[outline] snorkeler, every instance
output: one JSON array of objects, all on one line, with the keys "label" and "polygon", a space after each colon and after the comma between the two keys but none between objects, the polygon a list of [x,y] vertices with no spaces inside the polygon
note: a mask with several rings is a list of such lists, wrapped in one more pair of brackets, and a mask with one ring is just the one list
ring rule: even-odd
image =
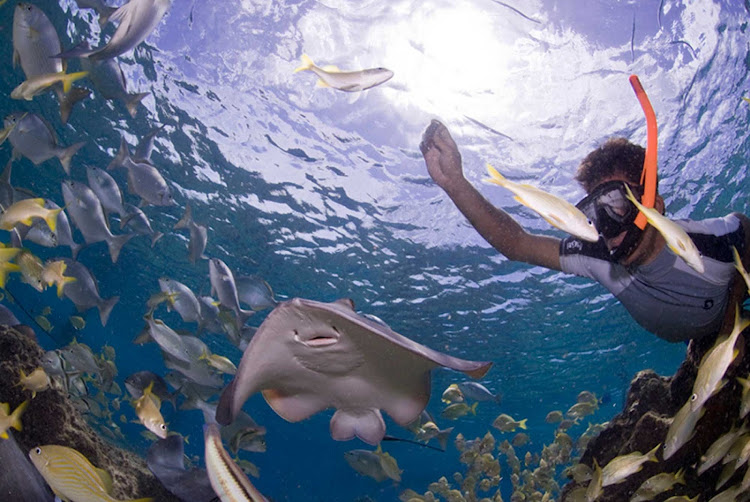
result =
[{"label": "snorkeler", "polygon": [[[702,255],[706,270],[702,274],[693,269],[667,248],[664,237],[651,225],[638,226],[636,221],[639,211],[627,198],[626,183],[637,197],[643,197],[645,187],[641,184],[646,150],[622,138],[610,139],[586,156],[578,168],[576,178],[588,194],[577,206],[592,220],[602,237],[594,243],[571,237],[562,239],[526,232],[510,215],[489,203],[463,175],[461,155],[447,128],[435,119],[424,132],[420,147],[430,175],[486,241],[509,259],[587,277],[598,281],[614,295],[641,326],[665,340],[676,342],[732,331],[735,307],[744,294],[744,286],[733,265],[733,246],[737,249],[746,267],[750,264],[750,219],[737,212],[724,217],[697,221],[681,220],[677,222],[689,235]],[[664,201],[655,191],[655,162],[651,183],[654,209],[664,213]]]}]

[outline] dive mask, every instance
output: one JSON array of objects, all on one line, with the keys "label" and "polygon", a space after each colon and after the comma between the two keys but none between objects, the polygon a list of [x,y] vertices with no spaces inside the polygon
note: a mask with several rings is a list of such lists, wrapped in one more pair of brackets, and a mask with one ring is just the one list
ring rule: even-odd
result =
[{"label": "dive mask", "polygon": [[[639,212],[635,205],[627,199],[623,181],[613,180],[604,183],[595,188],[590,194],[578,203],[576,207],[581,210],[594,225],[602,237],[609,239],[616,237],[623,232],[628,232],[622,241],[617,247],[610,249],[610,257],[614,262],[626,256],[634,249],[640,239],[642,232],[634,223]],[[629,185],[635,196],[641,199],[643,195],[643,187],[638,185]]]}]

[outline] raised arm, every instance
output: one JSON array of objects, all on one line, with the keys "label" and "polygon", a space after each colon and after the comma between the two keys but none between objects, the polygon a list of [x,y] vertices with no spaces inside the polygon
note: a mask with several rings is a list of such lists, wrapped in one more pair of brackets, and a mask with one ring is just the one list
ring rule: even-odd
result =
[{"label": "raised arm", "polygon": [[560,271],[559,251],[560,239],[528,233],[508,214],[489,203],[465,178],[462,171],[461,156],[455,143],[446,127],[439,121],[433,120],[424,133],[420,147],[430,175],[433,179],[446,193],[483,238],[497,250],[511,260],[520,261]]}]

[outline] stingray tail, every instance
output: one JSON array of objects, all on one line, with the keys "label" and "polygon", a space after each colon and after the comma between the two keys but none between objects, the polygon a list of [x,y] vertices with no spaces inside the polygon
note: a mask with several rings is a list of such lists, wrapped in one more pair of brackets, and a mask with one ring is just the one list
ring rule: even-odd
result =
[{"label": "stingray tail", "polygon": [[442,449],[425,443],[423,443],[404,438],[400,438],[388,435],[387,435],[382,438],[382,441],[392,441],[403,442],[416,445],[422,447],[432,449],[438,451],[445,452],[445,446],[444,442],[441,442]]}]

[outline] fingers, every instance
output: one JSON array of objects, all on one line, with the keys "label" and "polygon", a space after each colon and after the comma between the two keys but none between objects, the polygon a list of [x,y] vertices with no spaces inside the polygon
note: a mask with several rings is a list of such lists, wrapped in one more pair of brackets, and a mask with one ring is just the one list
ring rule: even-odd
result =
[{"label": "fingers", "polygon": [[435,141],[441,134],[444,129],[447,133],[447,130],[443,124],[437,120],[433,119],[423,134],[422,140],[419,146],[422,153],[424,156],[432,147],[436,147]]}]

